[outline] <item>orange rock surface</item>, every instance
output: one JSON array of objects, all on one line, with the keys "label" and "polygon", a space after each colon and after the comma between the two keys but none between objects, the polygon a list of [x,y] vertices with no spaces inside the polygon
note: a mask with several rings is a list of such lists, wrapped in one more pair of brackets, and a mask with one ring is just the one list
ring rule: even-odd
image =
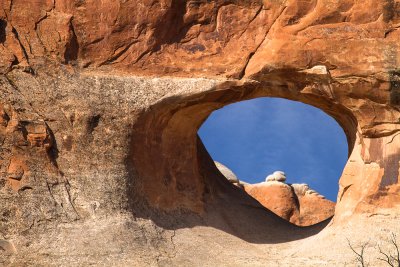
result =
[{"label": "orange rock surface", "polygon": [[279,216],[292,223],[297,224],[299,223],[299,217],[300,209],[299,205],[298,200],[292,188],[288,185],[284,183],[280,182],[266,182],[262,183],[253,185],[245,185],[244,188],[247,193],[253,197],[258,201],[265,207],[272,211]]},{"label": "orange rock surface", "polygon": [[313,225],[315,224],[331,218],[334,214],[335,210],[335,203],[329,200],[317,195],[307,195],[303,196],[298,196],[300,208],[299,223],[298,225],[305,226]]},{"label": "orange rock surface", "polygon": [[265,182],[257,184],[247,184],[243,186],[246,192],[257,200],[265,207],[284,219],[294,224],[301,226],[308,226],[316,224],[330,218],[334,215],[335,203],[326,199],[314,191],[309,189],[307,185],[300,185],[308,188],[305,190],[299,190],[297,186],[290,185],[283,182]]},{"label": "orange rock surface", "polygon": [[[96,265],[101,264],[128,266],[168,265],[172,266],[223,265],[228,260],[237,265],[291,265],[296,257],[298,265],[351,265],[351,255],[347,254],[346,233],[361,242],[366,233],[379,239],[382,232],[397,231],[400,202],[400,70],[400,0],[248,0],[244,1],[112,0],[1,0],[0,8],[0,173],[0,250],[18,254],[0,258],[0,265]],[[197,130],[213,111],[231,103],[259,97],[280,97],[313,105],[333,117],[343,128],[349,144],[349,159],[339,180],[339,191],[333,222],[311,244],[306,237],[319,233],[319,226],[300,229],[275,216],[219,174],[197,135]]]}]

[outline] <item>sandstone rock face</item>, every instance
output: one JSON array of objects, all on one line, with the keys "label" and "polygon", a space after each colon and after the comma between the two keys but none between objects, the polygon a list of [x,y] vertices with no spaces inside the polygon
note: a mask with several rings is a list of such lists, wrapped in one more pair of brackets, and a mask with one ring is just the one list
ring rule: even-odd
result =
[{"label": "sandstone rock face", "polygon": [[251,196],[258,201],[261,205],[270,210],[280,217],[294,224],[301,226],[311,226],[331,218],[334,214],[335,207],[335,203],[326,199],[316,191],[311,189],[307,184],[285,184],[286,176],[284,172],[280,171],[276,171],[272,174],[267,176],[265,182],[256,184],[250,184],[240,181],[234,173],[227,167],[218,162],[214,162],[216,166],[221,173],[229,182],[243,189]]},{"label": "sandstone rock face", "polygon": [[[326,199],[315,191],[311,189],[305,184],[287,184],[283,182],[279,182],[275,180],[271,180],[274,175],[268,175],[270,181],[257,184],[247,184],[243,187],[247,193],[261,203],[263,206],[272,211],[280,217],[294,224],[301,226],[308,226],[316,224],[328,219],[334,215],[335,207],[335,203]],[[282,172],[280,172],[274,176],[282,177]]]},{"label": "sandstone rock face", "polygon": [[331,201],[312,194],[304,196],[298,196],[300,208],[299,222],[298,225],[305,226],[313,225],[323,221],[329,219],[334,215],[335,209],[335,203]]},{"label": "sandstone rock face", "polygon": [[[278,258],[284,266],[286,254],[301,259],[297,248],[302,247],[304,255],[311,255],[309,263],[316,266],[349,264],[352,256],[343,253],[341,258],[318,254],[305,238],[321,230],[315,227],[299,230],[265,210],[220,176],[197,136],[197,130],[211,112],[233,102],[259,97],[282,97],[318,107],[337,120],[347,135],[349,146],[349,160],[339,181],[340,186],[333,222],[314,242],[339,252],[346,251],[346,242],[333,242],[331,232],[348,233],[360,240],[365,235],[361,229],[345,228],[345,224],[364,225],[370,235],[379,236],[384,214],[387,230],[397,230],[400,201],[400,123],[400,64],[400,4],[399,0],[221,1],[184,1],[170,0],[104,1],[0,0],[0,138],[2,142],[0,153],[0,237],[15,248],[11,254],[0,251],[1,265],[93,265],[104,264],[124,266],[145,265],[222,265],[228,258],[242,267],[251,254],[255,265],[267,265]],[[197,249],[197,259],[187,245],[199,240],[200,235],[205,241]],[[242,238],[258,248],[245,245]],[[250,250],[232,251],[243,246]],[[375,221],[381,227],[371,227]],[[277,258],[265,257],[275,253]]]},{"label": "sandstone rock face", "polygon": [[296,196],[291,186],[281,182],[272,181],[253,185],[245,185],[245,191],[250,195],[260,202],[263,206],[272,211],[276,214],[282,218],[295,224],[299,224],[299,213],[300,207]]},{"label": "sandstone rock face", "polygon": [[330,218],[334,215],[335,209],[335,203],[329,200],[325,199],[325,197],[319,194],[314,190],[310,189],[307,184],[291,184],[297,197],[300,208],[299,214],[299,220],[298,225],[305,226],[316,224],[320,222]]}]

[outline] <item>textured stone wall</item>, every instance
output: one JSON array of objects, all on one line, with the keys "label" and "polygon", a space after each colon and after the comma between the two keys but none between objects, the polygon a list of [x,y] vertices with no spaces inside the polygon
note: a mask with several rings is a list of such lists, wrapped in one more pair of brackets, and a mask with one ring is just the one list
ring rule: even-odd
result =
[{"label": "textured stone wall", "polygon": [[[340,187],[333,225],[338,224],[360,214],[399,213],[400,111],[400,74],[399,70],[400,4],[399,0],[329,0],[199,1],[165,0],[116,1],[2,0],[0,4],[0,190],[0,247],[7,253],[22,255],[5,258],[4,263],[33,264],[95,263],[100,258],[119,259],[119,265],[132,264],[130,255],[137,252],[136,264],[153,264],[172,257],[169,253],[172,237],[150,223],[142,222],[138,218],[151,218],[166,229],[164,215],[169,214],[178,221],[184,213],[191,212],[210,219],[208,224],[245,239],[253,233],[222,226],[210,218],[219,203],[236,203],[233,196],[253,205],[258,205],[245,198],[216,173],[216,169],[197,136],[197,129],[212,111],[234,102],[263,96],[280,97],[303,102],[318,107],[337,120],[347,135],[349,146],[349,160],[339,181]],[[292,228],[271,215],[263,215],[266,223],[287,230]],[[74,237],[76,245],[69,244],[65,239]],[[222,206],[233,213],[233,206]],[[285,236],[279,242],[289,241]]]}]

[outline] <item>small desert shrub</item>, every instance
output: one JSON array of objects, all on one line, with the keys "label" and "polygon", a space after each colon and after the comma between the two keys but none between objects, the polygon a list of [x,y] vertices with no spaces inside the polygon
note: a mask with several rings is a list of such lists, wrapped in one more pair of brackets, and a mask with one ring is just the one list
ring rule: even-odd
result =
[{"label": "small desert shrub", "polygon": [[[383,250],[380,245],[378,245],[378,249],[381,256],[381,257],[376,258],[379,260],[386,263],[388,265],[392,267],[400,267],[400,253],[399,246],[397,243],[397,239],[395,234],[391,233],[390,241],[389,242],[391,243],[392,249],[388,249],[388,251]],[[368,264],[365,260],[365,249],[369,243],[370,242],[363,243],[360,247],[359,249],[355,248],[350,242],[349,239],[347,239],[349,247],[355,255],[357,261],[360,265],[360,266],[364,267],[368,266]]]}]

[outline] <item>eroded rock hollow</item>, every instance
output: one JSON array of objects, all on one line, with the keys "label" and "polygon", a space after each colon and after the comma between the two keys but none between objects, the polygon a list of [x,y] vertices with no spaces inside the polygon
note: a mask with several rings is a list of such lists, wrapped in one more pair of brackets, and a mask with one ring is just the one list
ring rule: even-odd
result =
[{"label": "eroded rock hollow", "polygon": [[[371,256],[376,240],[383,240],[389,232],[400,233],[398,222],[400,198],[399,166],[400,156],[400,2],[396,0],[285,0],[207,1],[153,0],[115,1],[2,0],[0,12],[0,261],[3,265],[81,266],[91,264],[121,266],[168,265],[189,266],[226,265],[227,260],[234,265],[266,266],[277,263],[314,266],[350,264],[355,260],[345,241],[347,236],[353,244],[360,244],[370,237]],[[336,119],[346,133],[349,146],[349,159],[338,182],[340,186],[334,218],[326,228],[326,222],[312,227],[299,228],[278,217],[228,182],[218,171],[197,135],[197,130],[212,111],[231,103],[258,97],[281,97],[313,105]]]}]

